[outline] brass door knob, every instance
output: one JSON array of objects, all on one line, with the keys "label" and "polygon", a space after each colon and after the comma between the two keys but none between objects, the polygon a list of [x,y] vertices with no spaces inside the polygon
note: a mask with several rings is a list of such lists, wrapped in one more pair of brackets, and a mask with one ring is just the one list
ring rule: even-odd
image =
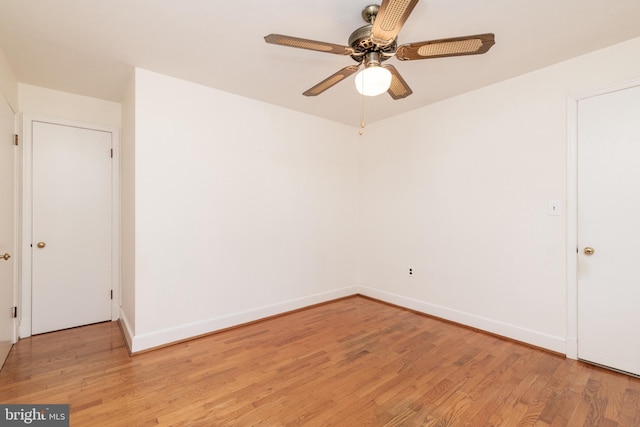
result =
[{"label": "brass door knob", "polygon": [[11,256],[9,255],[11,254],[5,253],[2,255],[0,255],[0,258],[5,260],[9,260]]},{"label": "brass door knob", "polygon": [[47,245],[43,242],[38,242],[37,245],[38,248],[43,248]]},{"label": "brass door knob", "polygon": [[585,247],[583,251],[585,255],[587,255],[589,256],[594,254],[595,252],[594,248],[590,247]]}]

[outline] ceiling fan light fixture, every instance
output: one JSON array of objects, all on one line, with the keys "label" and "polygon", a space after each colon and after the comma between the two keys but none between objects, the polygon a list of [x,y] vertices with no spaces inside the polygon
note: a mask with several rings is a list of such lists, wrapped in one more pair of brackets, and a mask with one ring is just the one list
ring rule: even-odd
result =
[{"label": "ceiling fan light fixture", "polygon": [[[352,57],[359,65],[345,67],[304,92],[303,96],[317,96],[357,72],[355,83],[358,92],[363,96],[378,96],[386,91],[393,100],[403,99],[414,93],[393,64],[382,66],[382,62],[394,57],[398,60],[405,61],[444,57],[484,54],[495,44],[494,33],[489,33],[409,43],[398,46],[397,38],[400,31],[419,0],[382,0],[380,5],[370,4],[363,9],[362,18],[368,24],[353,31],[349,37],[347,45],[342,45],[277,34],[270,34],[264,37],[267,43]],[[363,65],[365,69],[357,73]]]},{"label": "ceiling fan light fixture", "polygon": [[373,64],[366,67],[357,74],[355,78],[355,83],[357,91],[364,96],[376,96],[386,92],[389,88],[391,84],[392,78],[391,72],[387,69],[378,65],[373,65]]}]

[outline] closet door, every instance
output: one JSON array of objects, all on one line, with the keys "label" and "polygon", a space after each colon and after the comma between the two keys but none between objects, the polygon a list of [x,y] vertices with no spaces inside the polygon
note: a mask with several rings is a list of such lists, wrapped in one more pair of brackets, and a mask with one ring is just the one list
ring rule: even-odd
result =
[{"label": "closet door", "polygon": [[111,320],[112,189],[111,162],[112,133],[108,132],[52,123],[34,121],[32,125],[32,193],[33,198],[31,251],[32,255],[32,333],[36,334],[103,321]]},{"label": "closet door", "polygon": [[640,375],[640,269],[640,152],[640,85],[580,100],[578,104],[578,358],[632,374]]}]

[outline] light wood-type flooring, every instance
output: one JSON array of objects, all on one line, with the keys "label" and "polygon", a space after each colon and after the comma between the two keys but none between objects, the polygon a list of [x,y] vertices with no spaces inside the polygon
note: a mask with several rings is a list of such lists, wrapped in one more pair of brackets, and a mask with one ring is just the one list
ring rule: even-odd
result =
[{"label": "light wood-type flooring", "polygon": [[607,370],[362,297],[351,297],[130,357],[115,321],[36,336],[19,341],[13,348],[0,375],[0,403],[43,404],[69,403],[71,426],[136,426],[159,425],[192,426],[531,426],[640,426],[640,379]]}]

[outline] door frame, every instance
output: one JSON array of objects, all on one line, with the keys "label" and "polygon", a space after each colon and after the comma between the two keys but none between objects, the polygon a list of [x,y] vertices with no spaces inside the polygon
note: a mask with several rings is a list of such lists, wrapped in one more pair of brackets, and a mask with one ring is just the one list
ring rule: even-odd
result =
[{"label": "door frame", "polygon": [[578,161],[577,155],[578,145],[578,106],[580,101],[593,97],[638,86],[640,86],[640,79],[633,79],[568,96],[567,103],[567,223],[566,249],[567,275],[566,297],[567,301],[566,344],[566,357],[577,360],[579,358],[578,351],[578,245]]},{"label": "door frame", "polygon": [[113,297],[111,305],[111,320],[119,319],[121,287],[120,282],[120,194],[119,171],[120,133],[119,128],[112,126],[50,117],[40,115],[22,114],[21,119],[22,143],[20,148],[22,188],[21,207],[21,253],[22,263],[21,272],[20,299],[19,334],[21,338],[32,336],[32,309],[31,305],[32,297],[32,252],[31,248],[32,236],[32,197],[33,193],[32,172],[32,157],[33,141],[32,130],[34,122],[42,122],[57,125],[74,127],[111,133],[112,138],[113,158],[111,165],[112,181],[111,210],[112,216],[112,232],[111,241],[112,245],[111,258],[111,284],[113,291]]},{"label": "door frame", "polygon": [[[19,253],[20,243],[20,229],[21,225],[20,208],[20,170],[21,172],[20,164],[19,145],[17,142],[12,151],[13,173],[13,219],[13,240],[9,246],[9,251],[12,258],[11,267],[13,271],[10,286],[12,290],[12,296],[11,307],[20,307],[19,302],[20,272],[21,258]],[[0,94],[0,102],[5,103],[11,112],[12,122],[12,134],[18,136],[18,122],[19,118],[10,102]],[[18,318],[11,318],[11,325],[12,335],[11,340],[12,344],[18,343],[19,333]],[[1,369],[5,360],[0,358],[0,367]]]}]

